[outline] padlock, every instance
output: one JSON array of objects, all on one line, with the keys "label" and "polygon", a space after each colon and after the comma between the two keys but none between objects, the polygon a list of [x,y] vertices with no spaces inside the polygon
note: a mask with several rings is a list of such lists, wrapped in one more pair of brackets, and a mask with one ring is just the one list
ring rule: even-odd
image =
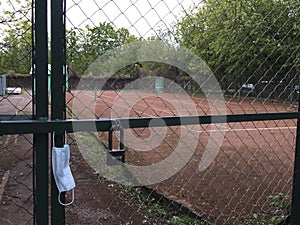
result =
[{"label": "padlock", "polygon": [[[119,165],[121,164],[117,162],[119,161],[123,163],[125,163],[125,158],[124,139],[124,131],[120,124],[115,124],[117,125],[113,125],[111,129],[109,130],[108,151],[109,154],[107,156],[107,165],[110,166]],[[113,134],[115,131],[119,131],[120,133],[120,139],[119,148],[117,149],[116,150],[113,146]]]}]

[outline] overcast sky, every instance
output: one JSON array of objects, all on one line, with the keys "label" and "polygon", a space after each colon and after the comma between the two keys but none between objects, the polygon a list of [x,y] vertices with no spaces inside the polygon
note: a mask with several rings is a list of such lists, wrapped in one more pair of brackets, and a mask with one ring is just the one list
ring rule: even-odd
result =
[{"label": "overcast sky", "polygon": [[[202,0],[66,0],[67,4],[67,28],[76,27],[82,27],[88,24],[93,25],[97,25],[101,22],[110,22],[117,28],[123,27],[129,30],[131,34],[138,36],[145,37],[153,35],[158,29],[165,29],[171,27],[174,22],[175,22],[191,9],[197,8]],[[4,9],[12,11],[16,11],[20,5],[14,0],[10,0],[11,4],[7,4],[5,0],[0,0],[0,14]],[[4,24],[0,24],[0,31],[3,28]],[[25,0],[20,1],[24,3]],[[50,0],[48,0],[48,1],[50,5]]]},{"label": "overcast sky", "polygon": [[189,11],[190,8],[198,7],[200,0],[113,0],[115,1],[107,0],[67,0],[67,7],[68,27],[76,27],[94,23],[96,26],[99,22],[103,22],[105,21],[113,23],[116,28],[120,28],[123,27],[129,29],[130,33],[141,37],[149,36],[155,32],[153,31],[162,28],[166,28],[176,21],[176,18],[182,17],[184,11]]}]

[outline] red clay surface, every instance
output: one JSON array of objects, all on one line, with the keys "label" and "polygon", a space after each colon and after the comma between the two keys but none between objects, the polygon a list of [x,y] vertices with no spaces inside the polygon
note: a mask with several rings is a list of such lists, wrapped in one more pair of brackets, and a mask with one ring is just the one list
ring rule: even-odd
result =
[{"label": "red clay surface", "polygon": [[[159,145],[148,151],[141,151],[146,145],[142,142],[152,135],[150,128],[133,129],[137,139],[131,140],[125,138],[125,144],[136,147],[129,148],[126,154],[126,163],[141,166],[149,165],[160,162],[170,155],[178,143],[184,129],[190,129],[189,135],[196,136],[198,143],[190,160],[177,174],[162,182],[150,186],[170,199],[180,202],[197,214],[216,224],[239,224],[243,221],[253,219],[253,215],[257,216],[257,220],[278,214],[275,208],[270,207],[270,196],[282,193],[291,196],[296,125],[294,120],[276,121],[251,122],[223,124],[219,128],[211,125],[172,127],[167,128],[166,134]],[[200,96],[195,96],[188,99],[179,95],[129,92],[99,92],[95,97],[94,92],[80,91],[67,94],[67,102],[75,117],[82,119],[105,118],[112,118],[185,115],[205,115],[210,114],[211,110],[206,99]],[[262,102],[258,100],[246,99],[240,101],[225,99],[226,114],[237,114],[270,112],[281,112],[294,111],[295,107],[279,102]],[[207,146],[209,140],[214,132],[221,132],[225,133],[224,140],[212,164],[203,171],[198,170],[199,165]],[[107,142],[106,134],[100,134],[103,142]],[[220,104],[216,100],[213,105]],[[187,143],[190,138],[186,137]]]}]

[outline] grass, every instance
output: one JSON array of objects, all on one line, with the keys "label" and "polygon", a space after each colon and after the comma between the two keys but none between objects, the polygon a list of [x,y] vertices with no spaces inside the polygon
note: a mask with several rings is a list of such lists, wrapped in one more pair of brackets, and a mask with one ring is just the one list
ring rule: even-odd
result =
[{"label": "grass", "polygon": [[159,194],[155,191],[146,187],[134,187],[122,186],[122,188],[125,193],[129,198],[134,199],[141,210],[144,211],[151,222],[151,224],[162,225],[212,225],[193,213],[188,209],[177,203]]},{"label": "grass", "polygon": [[289,213],[290,205],[291,200],[289,196],[281,192],[276,194],[268,196],[269,207],[268,211],[265,211],[254,213],[245,218],[228,218],[227,223],[231,224],[256,225],[277,225],[286,218]]}]

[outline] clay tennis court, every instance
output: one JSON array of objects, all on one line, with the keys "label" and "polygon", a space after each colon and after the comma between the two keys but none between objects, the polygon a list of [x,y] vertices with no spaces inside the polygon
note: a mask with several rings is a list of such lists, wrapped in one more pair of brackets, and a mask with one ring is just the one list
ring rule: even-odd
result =
[{"label": "clay tennis court", "polygon": [[14,115],[23,115],[25,114],[30,115],[32,111],[32,96],[31,92],[25,91],[25,92],[19,95],[14,94],[5,96],[0,96],[0,114],[9,115],[7,114]]},{"label": "clay tennis court", "polygon": [[[163,139],[156,139],[161,134],[159,128],[146,128],[132,129],[131,133],[137,138],[126,138],[126,132],[130,131],[125,129],[125,145],[129,146],[126,155],[126,163],[140,166],[151,165],[166,159],[176,147],[180,139],[184,139],[189,147],[189,140],[197,140],[193,154],[188,163],[174,175],[165,181],[149,186],[170,199],[183,204],[196,214],[216,224],[226,224],[241,223],[245,221],[252,221],[254,214],[258,220],[274,216],[279,210],[270,206],[270,197],[282,193],[291,197],[295,139],[296,134],[296,120],[279,120],[277,121],[269,121],[234,123],[225,123],[217,126],[213,125],[199,125],[166,127]],[[123,92],[105,91],[98,92],[88,91],[75,91],[67,94],[67,104],[77,118],[84,119],[107,118],[148,117],[200,115],[206,115],[215,110],[210,108],[207,99],[203,96],[187,96],[169,93],[156,93],[128,91]],[[245,98],[238,101],[234,99],[225,98],[225,102],[214,100],[213,105],[225,104],[227,114],[240,114],[281,112],[294,111],[295,107],[279,102],[266,102]],[[207,147],[209,140],[215,137],[214,133],[224,134],[224,139],[212,163],[205,170],[199,171],[199,164]],[[107,134],[99,133],[102,141],[107,143]],[[159,144],[149,141],[149,136],[154,140],[160,140]],[[187,130],[189,135],[182,136]]]}]

